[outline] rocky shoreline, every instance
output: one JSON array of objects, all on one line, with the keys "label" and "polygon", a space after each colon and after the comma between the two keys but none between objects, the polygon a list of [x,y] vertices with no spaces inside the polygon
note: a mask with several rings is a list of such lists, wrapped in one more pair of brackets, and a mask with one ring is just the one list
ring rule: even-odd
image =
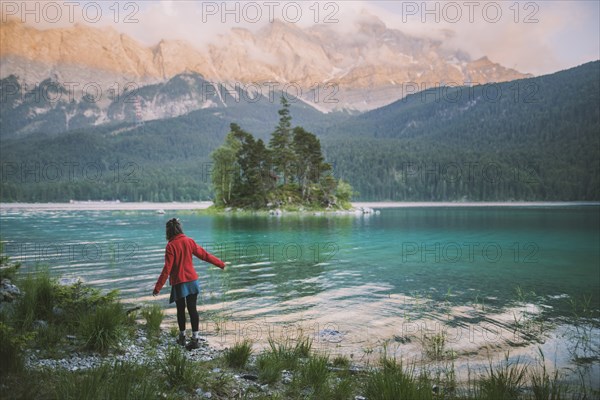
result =
[{"label": "rocky shoreline", "polygon": [[[137,328],[133,339],[126,339],[121,342],[120,350],[104,356],[98,353],[93,353],[74,351],[70,356],[58,359],[52,358],[45,358],[41,355],[41,351],[28,349],[25,358],[25,366],[30,369],[51,368],[61,368],[70,371],[84,370],[97,367],[105,363],[122,362],[130,362],[138,364],[145,364],[164,360],[169,347],[175,345],[175,339],[166,332],[162,332],[157,339],[149,339],[143,328]],[[222,351],[210,347],[205,340],[200,348],[185,352],[187,359],[195,361],[211,361],[221,355]]]},{"label": "rocky shoreline", "polygon": [[[158,338],[149,338],[143,328],[137,328],[133,339],[126,339],[121,343],[120,350],[108,355],[76,351],[72,352],[69,356],[60,358],[44,358],[40,350],[28,349],[25,353],[25,368],[30,371],[41,370],[62,370],[74,373],[101,367],[103,365],[122,362],[140,365],[160,365],[165,359],[170,348],[176,346],[174,337],[162,330]],[[234,380],[239,395],[249,392],[261,393],[267,397],[282,392],[278,385],[288,385],[292,383],[295,373],[283,369],[279,382],[270,385],[258,383],[258,376],[250,373],[244,373],[227,368],[214,367],[206,371],[210,374],[225,376],[230,379]],[[209,362],[220,358],[225,350],[219,350],[211,347],[206,340],[201,339],[201,347],[191,350],[182,350],[189,361]],[[196,398],[207,399],[218,397],[200,387],[195,390]],[[256,355],[251,355],[248,364],[249,368],[256,364]],[[354,400],[364,400],[364,396],[356,395]],[[359,369],[350,369],[355,374],[363,371]]]},{"label": "rocky shoreline", "polygon": [[[106,364],[110,365],[121,362],[126,363],[133,363],[139,365],[160,365],[164,362],[171,347],[176,346],[175,338],[162,330],[158,338],[149,338],[143,328],[137,328],[133,339],[126,339],[122,341],[119,351],[106,355],[101,354],[75,351],[68,356],[60,358],[46,358],[41,355],[41,350],[27,349],[25,356],[25,368],[30,371],[41,370],[61,370],[72,372],[84,371],[100,367]],[[247,393],[253,386],[256,391],[269,395],[275,391],[269,385],[257,383],[257,376],[250,374],[241,374],[229,369],[216,367],[206,371],[210,374],[218,374],[235,380],[239,393]],[[206,340],[201,340],[201,347],[191,350],[182,350],[189,361],[209,362],[219,358],[225,350],[219,350],[211,347]],[[213,398],[214,394],[199,387],[194,391],[199,398]],[[290,383],[292,379],[291,373],[283,370],[281,383]],[[250,365],[256,361],[253,355],[250,360]]]}]

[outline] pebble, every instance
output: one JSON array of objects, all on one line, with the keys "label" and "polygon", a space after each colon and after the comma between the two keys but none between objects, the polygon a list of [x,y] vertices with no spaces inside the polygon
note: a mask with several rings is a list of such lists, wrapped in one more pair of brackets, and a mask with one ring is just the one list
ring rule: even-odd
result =
[{"label": "pebble", "polygon": [[258,376],[251,374],[245,374],[240,377],[247,380],[256,381],[258,378]]},{"label": "pebble", "polygon": [[65,313],[64,309],[61,308],[57,306],[54,306],[52,310],[53,315],[54,315],[59,317],[64,315]]},{"label": "pebble", "polygon": [[289,384],[292,382],[293,378],[293,374],[290,372],[286,370],[283,370],[282,373],[282,382],[285,384]]},{"label": "pebble", "polygon": [[204,398],[211,399],[212,397],[212,393],[210,392],[204,392],[202,388],[199,388],[195,390],[196,394],[197,395]]}]

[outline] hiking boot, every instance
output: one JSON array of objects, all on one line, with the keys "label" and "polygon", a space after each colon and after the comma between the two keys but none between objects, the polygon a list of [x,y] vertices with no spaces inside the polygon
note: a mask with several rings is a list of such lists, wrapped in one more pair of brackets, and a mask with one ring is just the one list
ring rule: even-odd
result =
[{"label": "hiking boot", "polygon": [[189,350],[197,349],[200,347],[198,338],[191,338],[190,342],[186,345],[186,349]]},{"label": "hiking boot", "polygon": [[176,343],[181,346],[185,347],[186,345],[186,339],[185,335],[179,334]]}]

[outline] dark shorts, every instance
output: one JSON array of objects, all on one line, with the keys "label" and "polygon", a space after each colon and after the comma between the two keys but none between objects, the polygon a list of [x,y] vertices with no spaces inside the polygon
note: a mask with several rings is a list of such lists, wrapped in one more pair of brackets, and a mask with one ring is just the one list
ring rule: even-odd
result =
[{"label": "dark shorts", "polygon": [[178,300],[178,299],[187,297],[188,295],[199,294],[200,292],[200,287],[197,279],[193,281],[186,282],[178,284],[171,287],[171,293],[169,303],[172,303]]}]

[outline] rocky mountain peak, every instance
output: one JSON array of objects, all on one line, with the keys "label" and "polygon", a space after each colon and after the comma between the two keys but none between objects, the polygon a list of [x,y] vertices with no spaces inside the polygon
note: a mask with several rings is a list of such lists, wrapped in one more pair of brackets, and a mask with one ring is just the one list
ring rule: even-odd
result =
[{"label": "rocky mountain peak", "polygon": [[[406,83],[431,84],[438,82],[497,82],[521,78],[527,76],[493,62],[486,57],[473,61],[463,52],[444,49],[441,41],[412,36],[388,27],[376,16],[365,13],[357,21],[356,35],[345,33],[328,23],[306,28],[277,19],[254,32],[243,28],[234,28],[217,41],[199,48],[184,40],[162,40],[152,46],[145,46],[133,38],[110,27],[79,25],[63,28],[40,30],[12,19],[0,25],[0,79],[14,74],[23,82],[40,82],[53,75],[69,80],[83,83],[92,81],[110,85],[116,83],[134,82],[140,87],[149,83],[163,82],[182,72],[196,72],[211,81],[248,83],[263,82],[276,82],[283,86],[289,84],[298,85],[307,101],[319,102],[320,109],[348,108],[361,111],[379,107],[394,101],[406,94],[403,87]],[[328,88],[330,96],[335,90],[336,102],[323,103],[325,84]],[[313,92],[318,85],[320,92],[319,98]]]},{"label": "rocky mountain peak", "polygon": [[377,36],[383,34],[388,30],[386,25],[381,19],[374,15],[369,13],[363,13],[359,19],[357,20],[357,24],[360,32],[373,36]]}]

